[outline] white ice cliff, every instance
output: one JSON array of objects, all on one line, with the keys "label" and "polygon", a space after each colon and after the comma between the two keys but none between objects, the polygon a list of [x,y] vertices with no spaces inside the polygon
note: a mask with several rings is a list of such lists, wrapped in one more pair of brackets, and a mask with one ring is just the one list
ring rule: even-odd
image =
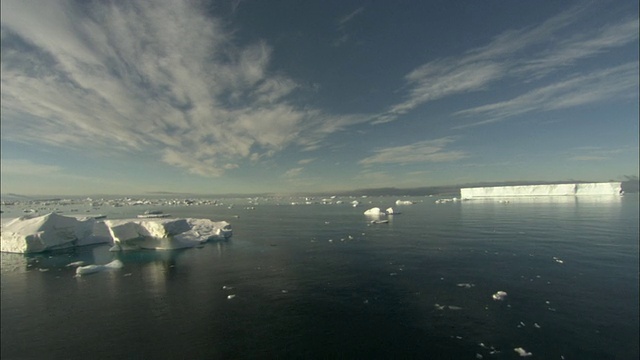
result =
[{"label": "white ice cliff", "polygon": [[502,197],[520,197],[543,196],[565,196],[588,195],[620,195],[622,191],[620,182],[608,182],[604,183],[583,183],[561,184],[528,185],[516,186],[481,187],[471,188],[461,188],[461,198],[468,199]]},{"label": "white ice cliff", "polygon": [[18,253],[34,253],[52,250],[109,242],[110,238],[108,231],[104,223],[98,221],[93,218],[78,218],[59,215],[54,213],[34,217],[24,216],[10,221],[2,226],[0,241],[0,251]]},{"label": "white ice cliff", "polygon": [[20,217],[2,225],[0,241],[0,251],[16,253],[35,253],[101,243],[110,243],[114,245],[112,250],[123,250],[146,249],[166,250],[196,246],[212,239],[225,239],[231,236],[232,232],[230,224],[224,221],[216,222],[206,219],[132,219],[103,221],[92,218],[77,218],[50,213],[42,216],[32,217]]},{"label": "white ice cliff", "polygon": [[105,221],[114,243],[112,251],[145,249],[166,250],[193,247],[213,239],[228,239],[232,234],[231,225],[224,221],[215,222],[207,219],[198,219],[188,218],[186,219],[159,219],[111,220]]}]

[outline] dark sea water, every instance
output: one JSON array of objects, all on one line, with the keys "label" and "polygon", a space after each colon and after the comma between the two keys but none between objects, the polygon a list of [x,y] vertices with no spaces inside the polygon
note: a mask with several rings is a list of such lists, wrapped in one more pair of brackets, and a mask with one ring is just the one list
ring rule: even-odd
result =
[{"label": "dark sea water", "polygon": [[[491,200],[434,204],[435,197],[412,197],[416,205],[394,206],[395,198],[367,198],[355,209],[345,199],[343,204],[290,205],[290,199],[265,199],[249,204],[246,199],[229,200],[226,205],[161,208],[175,216],[230,221],[235,233],[230,241],[208,243],[202,248],[174,251],[110,252],[105,244],[54,254],[34,255],[2,254],[1,291],[1,359],[224,359],[313,358],[394,359],[520,359],[514,348],[522,348],[538,359],[639,359],[639,219],[637,193],[621,197],[574,197],[512,200],[506,204]],[[68,263],[80,260],[101,265],[117,258],[123,261],[124,268],[76,278]],[[362,211],[374,206],[395,208],[403,213],[389,217],[389,224],[372,224]],[[110,218],[131,216],[142,208],[99,209]],[[509,294],[502,302],[491,299],[498,290]]]}]

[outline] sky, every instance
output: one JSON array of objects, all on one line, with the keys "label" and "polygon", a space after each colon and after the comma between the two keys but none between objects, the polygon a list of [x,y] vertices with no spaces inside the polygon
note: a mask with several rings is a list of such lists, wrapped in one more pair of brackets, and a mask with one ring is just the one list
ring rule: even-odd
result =
[{"label": "sky", "polygon": [[2,0],[1,5],[1,45],[0,192],[28,195],[146,194],[160,192],[207,194],[328,192],[380,187],[404,188],[509,181],[609,181],[638,175],[638,31],[638,2],[634,0],[606,1],[314,1],[202,0],[64,1]]}]

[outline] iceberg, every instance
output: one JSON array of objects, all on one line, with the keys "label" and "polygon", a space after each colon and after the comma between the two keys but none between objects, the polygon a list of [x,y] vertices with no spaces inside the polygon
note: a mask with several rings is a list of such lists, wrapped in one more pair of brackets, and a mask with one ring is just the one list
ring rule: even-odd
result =
[{"label": "iceberg", "polygon": [[213,239],[225,240],[232,236],[232,230],[230,224],[225,221],[216,222],[206,219],[189,218],[185,219],[135,219],[113,220],[97,220],[93,217],[79,218],[50,213],[42,216],[25,216],[14,219],[2,225],[0,241],[0,251],[14,253],[35,253],[103,243],[113,244],[112,250],[152,249],[165,250],[193,247]]},{"label": "iceberg", "polygon": [[605,182],[603,183],[581,183],[559,184],[528,185],[514,186],[481,187],[469,188],[461,188],[461,199],[468,199],[506,197],[525,197],[548,196],[573,196],[596,195],[622,195],[621,182]]},{"label": "iceberg", "polygon": [[396,200],[395,204],[398,205],[411,205],[415,204],[415,202],[407,200]]},{"label": "iceberg", "polygon": [[110,241],[110,237],[104,223],[93,218],[80,218],[64,216],[54,213],[50,213],[40,216],[22,216],[2,225],[0,241],[0,251],[15,253],[35,253],[101,243],[106,243]]},{"label": "iceberg", "polygon": [[378,207],[374,207],[374,208],[369,209],[364,212],[364,215],[374,216],[378,216],[385,215],[385,213],[381,211],[382,210]]},{"label": "iceberg", "polygon": [[119,260],[116,259],[109,263],[104,265],[94,265],[80,266],[76,268],[76,276],[80,276],[84,275],[98,272],[106,270],[119,269],[123,267],[123,263]]},{"label": "iceberg", "polygon": [[188,219],[139,219],[109,220],[105,222],[114,244],[110,251],[150,249],[151,250],[169,250],[194,247],[214,239],[224,240],[232,236],[231,225],[225,221],[216,222],[206,219],[186,218]]}]

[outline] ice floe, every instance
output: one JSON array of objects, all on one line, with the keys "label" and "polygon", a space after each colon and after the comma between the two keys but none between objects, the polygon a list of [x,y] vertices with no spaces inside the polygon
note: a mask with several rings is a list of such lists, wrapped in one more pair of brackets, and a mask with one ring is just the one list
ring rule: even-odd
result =
[{"label": "ice floe", "polygon": [[505,299],[507,295],[507,293],[503,291],[497,291],[496,293],[492,295],[492,297],[494,300],[498,300],[500,301]]},{"label": "ice floe", "polygon": [[80,276],[90,274],[107,270],[119,269],[123,267],[123,263],[119,260],[116,259],[109,263],[104,265],[94,265],[80,266],[76,268],[76,276]]},{"label": "ice floe", "polygon": [[534,355],[530,352],[527,352],[526,350],[521,347],[517,347],[519,348],[514,348],[514,351],[520,355],[522,357],[526,357]]},{"label": "ice floe", "polygon": [[381,211],[382,210],[378,207],[374,207],[364,211],[364,215],[375,216],[381,216],[385,215],[385,213]]}]

